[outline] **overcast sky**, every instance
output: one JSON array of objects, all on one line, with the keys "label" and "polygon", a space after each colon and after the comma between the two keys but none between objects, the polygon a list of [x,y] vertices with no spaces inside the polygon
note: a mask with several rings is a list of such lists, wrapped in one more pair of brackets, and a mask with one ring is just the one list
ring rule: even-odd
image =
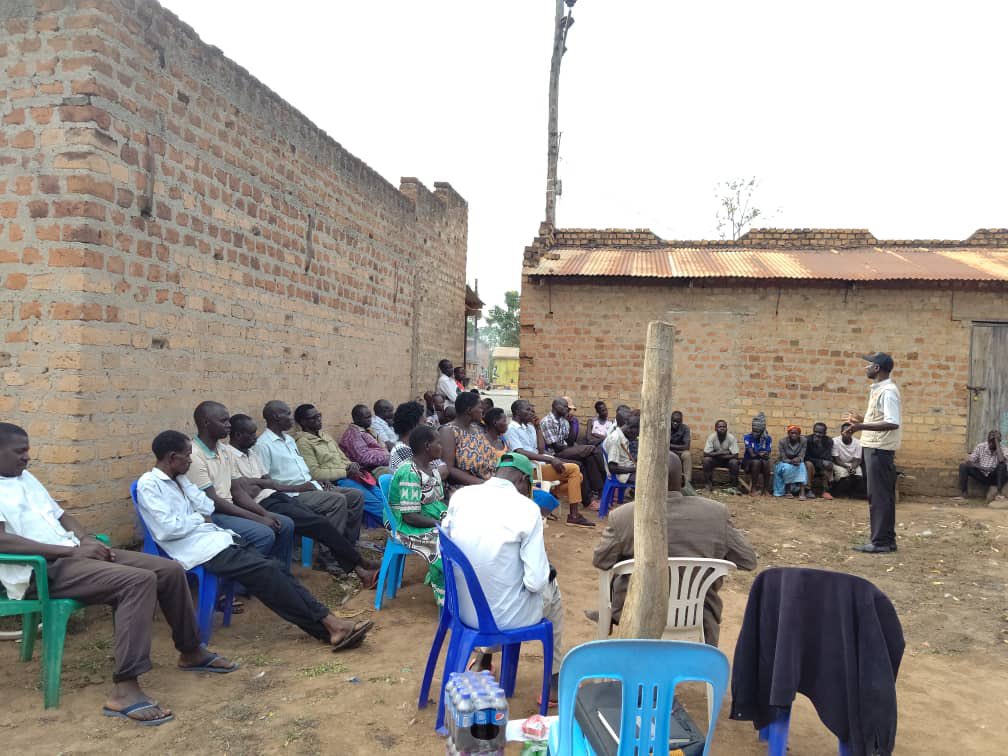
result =
[{"label": "overcast sky", "polygon": [[[563,63],[560,96],[562,194],[556,217],[561,227],[648,227],[666,239],[717,238],[715,185],[731,178],[758,176],[757,204],[769,218],[758,225],[782,227],[865,227],[881,238],[964,238],[980,227],[1008,227],[1008,98],[1005,94],[1004,30],[1008,24],[1008,4],[999,0],[944,2],[921,0],[849,0],[845,3],[651,0],[579,0]],[[469,202],[469,277],[489,304],[503,303],[503,291],[519,287],[522,252],[544,216],[547,92],[554,0],[328,0],[161,0],[210,44],[216,45],[395,185],[403,175],[450,182]]]}]

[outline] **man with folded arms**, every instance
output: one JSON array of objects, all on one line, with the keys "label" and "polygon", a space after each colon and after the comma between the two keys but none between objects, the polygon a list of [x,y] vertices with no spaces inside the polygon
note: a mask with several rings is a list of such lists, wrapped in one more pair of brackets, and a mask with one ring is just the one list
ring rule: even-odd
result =
[{"label": "man with folded arms", "polygon": [[[197,622],[184,570],[180,564],[164,558],[141,553],[110,548],[90,534],[75,517],[64,511],[26,468],[30,460],[28,435],[24,429],[10,423],[0,423],[0,552],[21,555],[38,555],[46,559],[50,599],[73,599],[86,604],[106,604],[113,608],[115,673],[113,690],[102,710],[106,716],[121,717],[148,727],[173,720],[172,710],[152,700],[141,688],[137,677],[153,669],[150,657],[152,627],[155,609],[159,605],[172,631],[173,643],[180,654],[178,664],[180,670],[228,673],[239,666],[201,646]],[[16,564],[0,565],[0,582],[11,599],[34,596],[36,577],[31,566]]]},{"label": "man with folded arms", "polygon": [[140,477],[137,486],[138,509],[151,536],[168,555],[186,569],[202,566],[213,574],[242,583],[250,593],[283,619],[296,625],[305,632],[331,645],[334,650],[353,648],[360,644],[374,623],[369,622],[353,623],[336,617],[290,574],[283,571],[276,561],[264,557],[250,545],[211,522],[213,503],[186,478],[191,462],[191,444],[189,438],[178,431],[168,430],[157,435],[151,445],[157,463],[154,468]]}]

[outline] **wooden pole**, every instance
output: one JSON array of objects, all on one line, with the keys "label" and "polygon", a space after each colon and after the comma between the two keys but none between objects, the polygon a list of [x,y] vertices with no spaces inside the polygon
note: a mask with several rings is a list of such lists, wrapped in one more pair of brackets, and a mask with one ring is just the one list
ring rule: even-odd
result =
[{"label": "wooden pole", "polygon": [[556,0],[554,38],[550,71],[548,102],[548,155],[545,220],[551,231],[555,226],[555,217],[558,155],[559,151],[558,106],[559,77],[561,61],[564,52],[565,30],[563,7],[563,0]]},{"label": "wooden pole", "polygon": [[665,511],[669,457],[669,420],[672,409],[674,326],[666,322],[652,321],[648,328],[643,370],[640,435],[634,508],[634,570],[618,628],[618,637],[661,639],[666,626],[668,605],[669,576],[667,568],[668,548]]}]

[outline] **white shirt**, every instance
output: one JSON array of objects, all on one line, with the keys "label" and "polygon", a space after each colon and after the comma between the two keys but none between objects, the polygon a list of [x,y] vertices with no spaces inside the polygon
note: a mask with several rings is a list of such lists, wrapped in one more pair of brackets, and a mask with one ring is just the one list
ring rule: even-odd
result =
[{"label": "white shirt", "polygon": [[860,462],[862,458],[862,449],[860,441],[856,438],[852,438],[851,443],[848,445],[843,442],[842,436],[838,436],[833,439],[832,456],[842,464],[847,465],[853,462]]},{"label": "white shirt", "polygon": [[[869,424],[884,422],[901,426],[901,396],[898,388],[891,378],[873,383],[870,388],[868,404],[864,418],[864,423]],[[876,431],[862,430],[860,441],[863,447],[891,450],[898,450],[901,442],[901,427],[892,430],[884,431]]]},{"label": "white shirt", "polygon": [[397,435],[385,420],[376,415],[372,417],[371,427],[377,439],[383,446],[389,443],[395,443],[399,440]]},{"label": "white shirt", "polygon": [[213,502],[184,475],[179,475],[174,481],[157,467],[139,477],[137,488],[137,504],[145,525],[156,543],[172,558],[188,570],[211,559],[235,543],[233,533],[205,520],[214,510]]},{"label": "white shirt", "polygon": [[447,402],[454,403],[457,397],[458,391],[458,387],[453,378],[442,373],[438,379],[436,385],[436,392],[441,394],[445,397]]},{"label": "white shirt", "polygon": [[[321,487],[317,482],[313,481],[309,470],[297,447],[295,440],[286,431],[280,436],[267,428],[258,438],[254,446],[262,462],[267,468],[272,479],[284,485],[297,485],[310,481],[321,491]],[[290,492],[290,496],[298,496],[298,492]]]},{"label": "white shirt", "polygon": [[[603,447],[607,457],[607,461],[624,467],[635,464],[629,452],[629,441],[620,427],[616,427],[607,435],[603,442]],[[615,475],[621,483],[626,483],[631,475],[628,473]],[[607,475],[609,472],[607,465]]]},{"label": "white shirt", "polygon": [[[66,530],[59,521],[65,512],[31,473],[26,470],[16,477],[0,477],[0,522],[4,523],[5,532],[44,544],[71,547],[79,546],[79,539],[71,532]],[[33,573],[33,567],[28,565],[7,564],[0,566],[0,581],[11,599],[22,599],[27,590]]]},{"label": "white shirt", "polygon": [[[268,470],[259,457],[255,446],[251,447],[244,453],[229,444],[224,444],[225,451],[233,455],[238,476],[247,478],[256,479],[268,475]],[[271,489],[262,489],[254,500],[257,504],[272,495],[275,491]]]},{"label": "white shirt", "polygon": [[[534,454],[539,454],[536,428],[532,423],[522,425],[516,421],[512,420],[509,424],[507,432],[504,435],[504,439],[510,449],[515,451],[522,450],[530,452]],[[543,463],[533,462],[537,467]]]},{"label": "white shirt", "polygon": [[[494,477],[484,483],[461,488],[453,494],[442,528],[470,561],[482,587],[496,623],[501,630],[536,624],[543,618],[543,591],[547,587],[550,568],[544,545],[542,519],[538,508],[531,499],[521,495],[508,480]],[[465,585],[462,581],[459,585],[460,612],[464,622],[472,627],[477,625],[476,612]]]}]

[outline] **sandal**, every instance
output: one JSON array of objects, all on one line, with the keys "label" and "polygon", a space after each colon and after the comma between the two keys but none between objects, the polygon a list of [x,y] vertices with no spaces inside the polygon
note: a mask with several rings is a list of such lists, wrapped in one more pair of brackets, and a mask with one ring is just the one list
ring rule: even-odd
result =
[{"label": "sandal", "polygon": [[205,672],[219,674],[226,674],[237,670],[240,665],[236,662],[231,662],[230,666],[226,667],[212,666],[215,661],[225,659],[221,655],[211,652],[209,656],[200,663],[195,665],[178,665],[179,670],[190,672]]},{"label": "sandal", "polygon": [[367,634],[374,626],[373,621],[368,620],[356,624],[352,630],[340,641],[332,646],[332,651],[345,650],[355,648],[361,644]]},{"label": "sandal", "polygon": [[[103,706],[102,713],[104,716],[122,718],[129,720],[134,723],[141,726],[157,726],[174,720],[174,714],[164,714],[156,702],[148,700],[144,700],[118,710]],[[162,716],[151,719],[141,719],[136,717],[130,716],[133,713],[151,709],[157,709],[162,712]]]}]

